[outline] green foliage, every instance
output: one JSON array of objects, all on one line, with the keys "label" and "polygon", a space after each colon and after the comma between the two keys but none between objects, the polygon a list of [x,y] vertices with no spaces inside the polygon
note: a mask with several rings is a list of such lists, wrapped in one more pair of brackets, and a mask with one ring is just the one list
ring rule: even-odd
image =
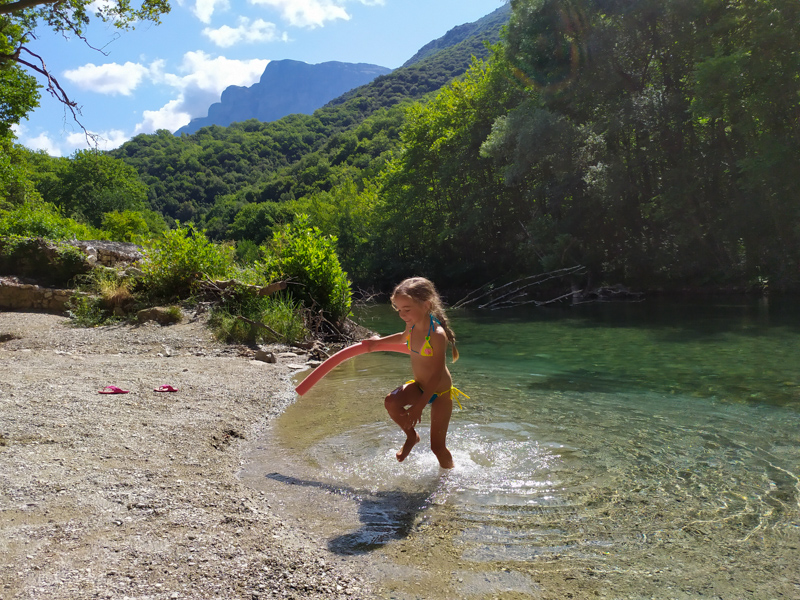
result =
[{"label": "green foliage", "polygon": [[[214,240],[235,240],[239,275],[255,280],[294,277],[294,296],[341,319],[350,310],[346,271],[360,284],[386,286],[404,276],[423,273],[445,287],[473,287],[496,278],[509,278],[581,263],[588,267],[591,285],[624,282],[637,287],[745,286],[768,281],[771,289],[800,288],[800,212],[795,189],[800,160],[800,52],[800,5],[794,0],[658,0],[512,0],[512,15],[502,44],[482,49],[486,62],[465,59],[478,40],[468,37],[445,49],[427,48],[408,65],[336,100],[311,116],[295,115],[270,124],[250,120],[227,128],[209,127],[179,139],[165,131],[135,138],[111,154],[136,169],[148,188],[147,202],[168,221],[193,219]],[[31,155],[20,161],[19,148],[15,157],[0,156],[0,188],[5,194],[1,220],[38,191],[45,199],[60,199],[76,169],[68,160]],[[91,216],[80,206],[64,202],[69,212],[97,222],[109,211],[108,228],[119,238],[144,230],[137,219],[119,223],[126,210],[146,215],[139,205],[96,210]],[[91,189],[92,207],[114,203]],[[186,288],[199,270],[192,265],[178,287]]]},{"label": "green foliage", "polygon": [[317,310],[321,310],[329,320],[338,323],[350,315],[351,299],[350,282],[342,268],[335,251],[336,239],[331,236],[324,236],[317,227],[310,227],[307,215],[300,215],[293,223],[283,227],[274,233],[271,243],[267,249],[267,270],[272,280],[287,279],[291,281],[290,288],[292,296],[300,299],[304,306]]},{"label": "green foliage", "polygon": [[47,199],[55,203],[67,214],[76,216],[96,226],[100,226],[104,215],[109,212],[135,211],[143,209],[147,196],[147,188],[140,180],[135,170],[124,162],[108,155],[89,150],[77,151],[59,176],[58,185],[51,192]]},{"label": "green foliage", "polygon": [[102,218],[102,228],[111,240],[140,243],[150,238],[163,233],[167,230],[166,224],[161,216],[153,211],[143,210],[141,211],[114,211],[105,213]]},{"label": "green foliage", "polygon": [[236,242],[235,251],[235,259],[238,265],[252,265],[263,258],[260,246],[253,241],[248,239],[244,239]]},{"label": "green foliage", "polygon": [[174,297],[183,298],[192,293],[193,288],[197,281],[203,278],[223,277],[233,265],[231,249],[210,242],[204,233],[195,229],[192,225],[179,226],[175,229],[165,232],[161,237],[154,240],[149,244],[145,259],[142,264],[144,286],[152,294],[158,297]]},{"label": "green foliage", "polygon": [[[243,289],[237,290],[220,305],[213,309],[209,323],[217,338],[228,343],[245,343],[252,344],[266,342],[296,343],[302,341],[307,334],[300,305],[288,298],[282,297],[259,297]],[[248,322],[248,320],[268,326],[261,327]]]},{"label": "green foliage", "polygon": [[[7,136],[10,132],[11,126],[17,124],[39,104],[39,95],[35,78],[25,73],[21,68],[8,65],[4,67],[0,57],[0,137]],[[0,56],[2,56],[2,35],[4,28],[3,24],[5,20],[0,16]]]},{"label": "green foliage", "polygon": [[265,202],[262,203],[244,205],[236,214],[231,224],[227,229],[228,237],[237,240],[250,240],[257,244],[260,244],[271,237],[276,226],[291,221],[295,215],[285,203]]},{"label": "green foliage", "polygon": [[26,160],[27,156],[25,151],[18,145],[13,143],[13,135],[10,131],[6,133],[0,133],[0,209],[6,208],[26,202],[39,199],[31,178],[32,169]]},{"label": "green foliage", "polygon": [[79,223],[72,219],[63,216],[58,208],[48,203],[37,201],[31,201],[13,207],[9,210],[0,210],[0,236],[13,236],[40,237],[54,240],[73,239],[103,239],[104,235],[99,231],[89,226]]},{"label": "green foliage", "polygon": [[302,202],[311,222],[324,234],[336,240],[337,255],[346,271],[360,281],[369,281],[373,275],[374,262],[371,258],[373,237],[378,219],[377,207],[379,202],[377,185],[369,181],[364,183],[364,189],[360,190],[354,181],[347,181],[328,192],[319,192]]},{"label": "green foliage", "polygon": [[108,323],[110,319],[109,312],[103,307],[101,302],[98,298],[86,295],[82,293],[77,293],[72,296],[67,305],[67,314],[71,320],[71,325],[77,327],[83,327],[87,328],[100,326]]},{"label": "green foliage", "polygon": [[494,119],[501,115],[513,94],[505,90],[501,69],[476,61],[465,77],[450,84],[425,105],[414,105],[409,108],[402,135],[403,147],[380,178],[380,217],[375,228],[381,238],[373,243],[378,263],[383,268],[382,285],[415,274],[426,274],[442,285],[462,285],[465,280],[486,281],[500,275],[511,276],[517,268],[523,272],[530,269],[523,228],[536,207],[526,203],[504,186],[501,175],[490,161],[480,156],[481,145],[490,132]]},{"label": "green foliage", "polygon": [[458,286],[581,263],[588,267],[592,284],[624,282],[642,287],[743,286],[766,277],[781,288],[800,287],[800,213],[792,174],[800,169],[800,121],[796,119],[800,89],[798,56],[800,5],[784,0],[749,2],[738,0],[643,2],[616,0],[599,5],[589,0],[515,0],[506,40],[485,66],[474,66],[466,76],[442,89],[429,103],[410,107],[399,152],[379,178],[377,238],[373,238],[376,266],[372,271],[382,282],[415,273],[429,275],[442,285]]}]

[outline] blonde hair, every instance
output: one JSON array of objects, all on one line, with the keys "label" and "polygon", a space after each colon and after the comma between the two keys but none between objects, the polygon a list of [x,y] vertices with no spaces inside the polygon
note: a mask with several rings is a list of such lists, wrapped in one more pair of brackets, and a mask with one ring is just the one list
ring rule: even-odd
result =
[{"label": "blonde hair", "polygon": [[428,279],[421,277],[413,277],[404,280],[396,286],[391,296],[392,304],[394,301],[395,297],[399,295],[406,296],[420,303],[426,302],[430,302],[431,310],[431,314],[438,319],[444,330],[447,338],[452,347],[453,362],[457,361],[459,357],[458,348],[457,350],[455,335],[449,324],[441,299],[433,283]]}]

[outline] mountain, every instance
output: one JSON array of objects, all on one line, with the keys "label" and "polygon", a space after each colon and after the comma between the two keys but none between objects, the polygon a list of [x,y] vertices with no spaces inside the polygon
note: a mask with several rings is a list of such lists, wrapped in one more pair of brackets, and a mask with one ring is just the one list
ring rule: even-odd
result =
[{"label": "mountain", "polygon": [[267,66],[258,83],[249,87],[231,86],[225,89],[221,96],[221,101],[210,106],[206,117],[195,118],[187,125],[177,130],[174,135],[191,134],[206,126],[213,125],[227,126],[233,123],[254,118],[263,122],[272,122],[290,114],[310,114],[330,101],[350,90],[368,83],[377,77],[392,72],[389,68],[363,63],[347,63],[332,61],[314,65],[294,60],[272,60]]},{"label": "mountain", "polygon": [[499,42],[503,27],[507,24],[511,14],[510,4],[506,4],[477,21],[455,27],[439,38],[428,43],[401,67],[366,84],[345,93],[329,102],[325,107],[332,107],[358,100],[364,117],[376,108],[390,106],[405,100],[416,100],[440,88],[467,71],[473,58],[484,59],[490,54],[486,43],[493,45]]},{"label": "mountain", "polygon": [[[509,2],[477,21],[454,27],[443,36],[426,44],[411,58],[401,66],[408,67],[444,49],[461,44],[463,42],[477,41],[481,46],[484,41],[494,44],[499,40],[500,32],[503,26],[507,24],[511,14],[511,7]],[[475,48],[481,54],[480,49]]]}]

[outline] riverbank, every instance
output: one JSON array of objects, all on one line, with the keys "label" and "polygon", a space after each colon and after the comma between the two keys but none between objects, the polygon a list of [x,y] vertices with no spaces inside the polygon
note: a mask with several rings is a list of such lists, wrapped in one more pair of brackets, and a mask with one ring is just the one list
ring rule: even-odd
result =
[{"label": "riverbank", "polygon": [[[369,586],[343,564],[333,563],[325,551],[310,544],[295,523],[290,526],[261,494],[243,485],[237,477],[245,448],[293,398],[292,363],[303,363],[306,357],[280,356],[275,364],[253,360],[250,349],[216,343],[199,317],[166,328],[153,323],[85,329],[70,328],[65,317],[44,314],[0,312],[0,594],[0,600],[110,598],[162,599],[259,598],[334,599],[372,597]],[[126,394],[101,395],[97,392],[110,384],[130,391]],[[160,394],[153,389],[168,384],[180,391]],[[289,349],[276,347],[275,354]]]}]

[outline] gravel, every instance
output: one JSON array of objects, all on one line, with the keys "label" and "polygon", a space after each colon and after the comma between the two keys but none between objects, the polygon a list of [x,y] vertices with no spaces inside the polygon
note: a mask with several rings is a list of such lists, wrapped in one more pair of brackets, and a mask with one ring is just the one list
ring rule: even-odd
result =
[{"label": "gravel", "polygon": [[[252,349],[217,343],[205,327],[202,316],[187,316],[183,323],[165,327],[152,323],[83,329],[70,327],[67,318],[49,314],[0,312],[0,600],[109,598],[120,599],[334,599],[374,598],[368,582],[313,544],[295,520],[289,526],[260,493],[244,486],[237,477],[248,441],[257,437],[294,397],[291,372],[307,358],[286,347],[269,347],[277,357],[275,365],[254,360]],[[130,391],[126,394],[98,394],[108,384]],[[170,384],[180,391],[160,394],[153,389]]]}]

